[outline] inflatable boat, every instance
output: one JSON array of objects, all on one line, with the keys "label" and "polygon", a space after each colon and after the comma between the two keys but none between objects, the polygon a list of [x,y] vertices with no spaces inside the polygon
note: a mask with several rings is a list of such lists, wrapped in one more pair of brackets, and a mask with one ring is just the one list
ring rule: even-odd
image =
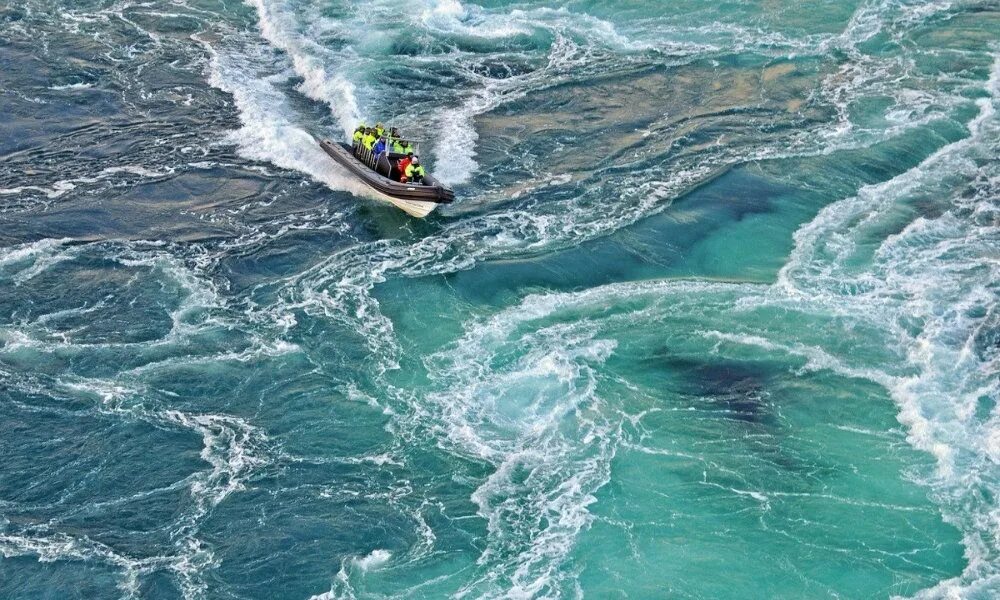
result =
[{"label": "inflatable boat", "polygon": [[403,155],[390,153],[375,157],[363,149],[356,156],[353,146],[324,140],[319,144],[327,154],[370,188],[376,198],[394,205],[413,217],[423,218],[432,212],[441,204],[451,203],[454,199],[454,192],[429,175],[424,176],[422,183],[401,183],[397,165],[398,161]]}]

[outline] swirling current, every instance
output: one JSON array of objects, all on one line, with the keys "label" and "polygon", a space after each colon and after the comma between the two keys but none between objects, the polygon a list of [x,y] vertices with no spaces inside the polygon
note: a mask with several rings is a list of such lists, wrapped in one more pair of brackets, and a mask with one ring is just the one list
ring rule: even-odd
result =
[{"label": "swirling current", "polygon": [[[375,0],[5,0],[0,12],[0,598],[997,598],[1000,586],[1000,8],[994,0],[829,0],[818,2]],[[317,146],[318,138],[344,139],[360,119],[396,124],[418,140],[430,170],[456,189],[457,201],[421,221],[376,201]]]}]

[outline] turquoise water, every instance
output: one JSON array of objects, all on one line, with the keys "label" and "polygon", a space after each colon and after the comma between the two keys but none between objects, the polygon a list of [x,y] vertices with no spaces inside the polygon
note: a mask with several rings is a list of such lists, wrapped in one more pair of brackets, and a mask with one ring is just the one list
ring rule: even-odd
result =
[{"label": "turquoise water", "polygon": [[[995,2],[562,2],[367,2],[152,0],[143,2],[10,0],[0,13],[0,598],[992,598],[1000,596],[1000,205],[1000,9]],[[343,137],[359,118],[388,120],[420,138],[429,169],[456,188],[457,202],[420,222],[371,199],[323,154],[313,137]]]}]

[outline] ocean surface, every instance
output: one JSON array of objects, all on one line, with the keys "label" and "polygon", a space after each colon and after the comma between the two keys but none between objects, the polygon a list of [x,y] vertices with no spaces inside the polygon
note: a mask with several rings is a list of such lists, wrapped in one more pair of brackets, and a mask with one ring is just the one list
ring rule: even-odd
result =
[{"label": "ocean surface", "polygon": [[[610,1],[3,0],[0,4],[0,599],[776,598],[999,598],[1000,591],[1000,6],[995,0]],[[316,138],[344,139],[359,119],[392,123],[417,138],[429,169],[455,188],[458,200],[421,222],[372,199],[321,151]]]}]

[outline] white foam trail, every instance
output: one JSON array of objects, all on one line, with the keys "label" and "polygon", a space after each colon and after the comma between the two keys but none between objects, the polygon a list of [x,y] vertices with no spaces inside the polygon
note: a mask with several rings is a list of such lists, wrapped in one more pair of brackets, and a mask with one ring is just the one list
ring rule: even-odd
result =
[{"label": "white foam trail", "polygon": [[255,76],[251,65],[241,57],[225,54],[209,43],[202,42],[211,57],[210,64],[209,83],[233,96],[243,128],[230,133],[229,140],[238,146],[241,155],[250,159],[270,162],[282,168],[303,172],[334,190],[347,191],[360,195],[368,192],[355,178],[346,175],[319,146],[315,138],[299,126],[290,121],[288,115],[292,114],[285,97],[270,81]]},{"label": "white foam trail", "polygon": [[310,98],[326,103],[342,128],[345,136],[351,133],[361,117],[355,96],[355,86],[342,73],[329,73],[328,67],[337,57],[297,31],[299,23],[294,15],[285,11],[282,5],[264,0],[245,0],[257,11],[259,28],[263,37],[275,47],[287,53],[296,72],[304,80],[297,89]]}]

